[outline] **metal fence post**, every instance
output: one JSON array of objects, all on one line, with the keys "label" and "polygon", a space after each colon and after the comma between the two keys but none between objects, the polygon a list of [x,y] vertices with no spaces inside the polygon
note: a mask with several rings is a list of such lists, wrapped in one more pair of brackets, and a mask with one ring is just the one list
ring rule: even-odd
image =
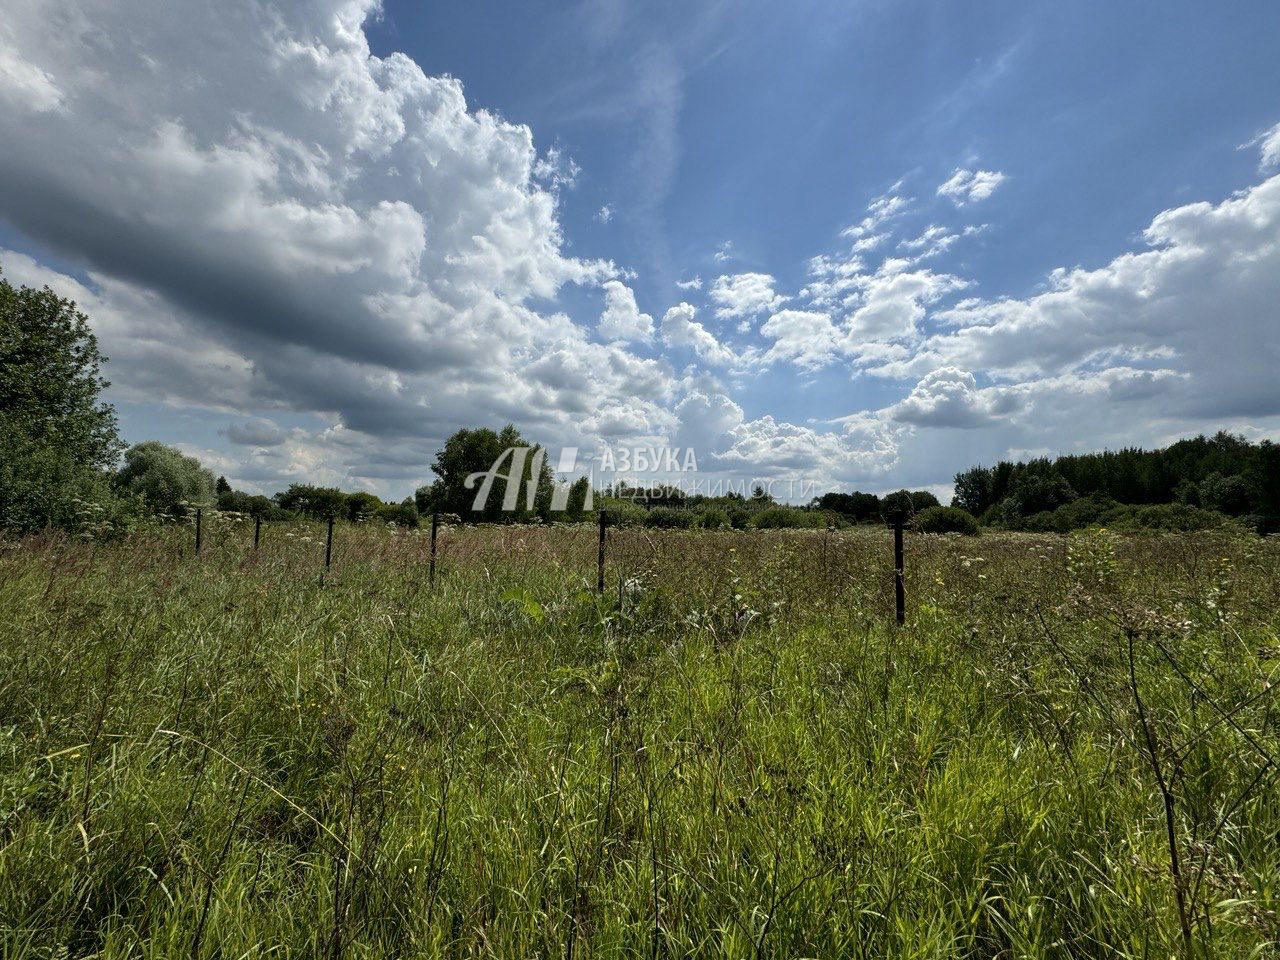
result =
[{"label": "metal fence post", "polygon": [[202,545],[202,509],[197,506],[195,521],[195,552],[199,555]]},{"label": "metal fence post", "polygon": [[607,522],[605,510],[601,509],[598,514],[598,562],[597,591],[603,595],[605,587],[606,528]]},{"label": "metal fence post", "polygon": [[904,547],[904,516],[902,512],[895,512],[891,518],[894,534],[894,566],[896,623],[901,626],[905,623]]},{"label": "metal fence post", "polygon": [[439,516],[438,511],[433,511],[431,523],[430,544],[429,575],[429,584],[434,586],[436,571],[438,526]]},{"label": "metal fence post", "polygon": [[259,514],[255,519],[254,537],[253,546],[255,551],[259,549],[261,530],[261,517]]},{"label": "metal fence post", "polygon": [[334,523],[334,518],[333,514],[329,514],[327,522],[326,551],[325,549],[325,566],[326,572],[330,568],[332,556],[332,550]]}]

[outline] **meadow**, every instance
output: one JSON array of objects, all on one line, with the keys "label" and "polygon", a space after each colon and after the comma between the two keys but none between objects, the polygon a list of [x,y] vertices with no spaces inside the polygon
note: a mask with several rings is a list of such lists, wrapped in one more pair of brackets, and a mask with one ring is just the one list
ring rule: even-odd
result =
[{"label": "meadow", "polygon": [[894,625],[890,531],[610,531],[606,591],[595,593],[595,530],[591,525],[446,528],[434,585],[428,581],[426,535],[370,525],[338,525],[333,567],[324,577],[320,524],[269,524],[255,553],[250,527],[214,518],[197,557],[188,527],[169,527],[102,544],[46,535],[0,541],[0,957],[982,957],[1271,957],[1280,936],[1280,745],[1275,682],[1280,666],[1280,541],[1222,532],[1159,536],[991,534],[972,537],[907,534],[907,625]]}]

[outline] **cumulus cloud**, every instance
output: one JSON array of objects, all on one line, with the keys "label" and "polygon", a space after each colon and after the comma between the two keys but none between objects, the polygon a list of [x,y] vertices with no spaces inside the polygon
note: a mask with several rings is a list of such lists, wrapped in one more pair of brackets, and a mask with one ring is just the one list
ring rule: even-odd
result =
[{"label": "cumulus cloud", "polygon": [[611,280],[604,282],[605,308],[597,327],[600,336],[608,340],[616,340],[649,342],[653,335],[653,318],[639,310],[633,290],[619,281]]},{"label": "cumulus cloud", "polygon": [[671,308],[665,313],[661,322],[661,332],[664,343],[670,346],[688,348],[707,363],[717,366],[729,366],[736,361],[734,353],[723,345],[696,318],[696,309],[690,304],[683,302]]},{"label": "cumulus cloud", "polygon": [[764,356],[764,362],[787,360],[802,368],[813,369],[826,365],[832,360],[839,347],[841,335],[827,314],[814,311],[784,310],[773,314],[761,327],[760,334],[775,341]]},{"label": "cumulus cloud", "polygon": [[1280,175],[1215,204],[1200,202],[1164,211],[1146,229],[1147,250],[1123,254],[1101,268],[1054,271],[1048,291],[1026,299],[966,301],[938,315],[951,328],[925,338],[915,355],[879,366],[879,373],[895,377],[917,375],[948,365],[1014,380],[1145,365],[1187,374],[1188,378],[1164,379],[1166,411],[1189,417],[1268,416],[1280,414],[1280,395],[1274,387],[1280,344],[1275,334],[1275,304],[1280,301]]},{"label": "cumulus cloud", "polygon": [[715,280],[708,294],[711,300],[716,306],[715,315],[722,319],[747,319],[780,306],[787,299],[774,291],[775,279],[771,275],[752,272],[733,275],[722,275]]},{"label": "cumulus cloud", "polygon": [[980,391],[975,378],[971,373],[949,366],[940,368],[922,377],[906,398],[888,409],[887,414],[896,421],[922,426],[971,428],[990,425],[998,413],[1008,413],[1016,408],[1016,398],[1008,395],[1001,397],[998,391]]},{"label": "cumulus cloud", "polygon": [[983,170],[969,170],[958,167],[949,178],[937,188],[937,195],[949,198],[958,207],[988,199],[1007,178],[1002,172]]}]

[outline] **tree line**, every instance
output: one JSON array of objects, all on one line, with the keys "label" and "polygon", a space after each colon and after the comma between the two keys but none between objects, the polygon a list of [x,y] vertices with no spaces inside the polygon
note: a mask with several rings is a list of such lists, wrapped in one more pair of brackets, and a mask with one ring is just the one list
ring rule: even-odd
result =
[{"label": "tree line", "polygon": [[[1066,530],[1097,524],[1191,530],[1235,521],[1265,532],[1280,530],[1280,448],[1269,441],[1253,444],[1226,433],[1181,441],[1161,450],[1128,449],[973,467],[956,475],[952,504],[944,507],[930,492],[902,490],[882,496],[858,491],[826,493],[802,507],[778,503],[759,485],[750,494],[690,495],[673,486],[644,490],[619,481],[595,491],[584,476],[560,493],[542,448],[526,440],[515,426],[461,429],[448,438],[430,466],[435,477],[401,502],[387,502],[372,493],[297,483],[271,497],[239,491],[182,451],[153,440],[128,446],[120,439],[115,410],[100,398],[108,384],[101,374],[104,361],[86,315],[48,288],[14,287],[0,275],[0,528],[22,532],[50,528],[109,532],[207,507],[274,520],[301,517],[381,522],[411,527],[433,512],[481,522],[579,522],[605,510],[611,524],[674,528],[825,527],[880,523],[901,514],[923,531],[977,533],[979,525],[1018,530]],[[477,491],[466,478],[495,468],[515,478],[515,496],[507,495],[511,480],[499,481],[479,511],[472,510]]]}]

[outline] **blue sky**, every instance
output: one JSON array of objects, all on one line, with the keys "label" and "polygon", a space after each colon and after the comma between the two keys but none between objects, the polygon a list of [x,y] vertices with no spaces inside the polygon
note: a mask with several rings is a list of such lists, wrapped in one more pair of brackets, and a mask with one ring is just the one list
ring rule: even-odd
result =
[{"label": "blue sky", "polygon": [[515,420],[533,440],[584,446],[693,443],[709,474],[758,477],[805,475],[828,487],[946,486],[956,469],[1001,456],[1161,442],[1206,429],[1276,437],[1280,408],[1267,374],[1276,349],[1277,161],[1280,157],[1280,8],[1270,4],[663,2],[510,3],[331,0],[275,8],[230,4],[220,19],[187,4],[81,2],[71,14],[41,0],[26,0],[0,35],[1,173],[15,187],[0,199],[0,266],[15,281],[50,283],[77,297],[99,322],[126,436],[179,443],[242,485],[269,492],[304,477],[401,496],[427,478],[430,453],[453,427]]}]

